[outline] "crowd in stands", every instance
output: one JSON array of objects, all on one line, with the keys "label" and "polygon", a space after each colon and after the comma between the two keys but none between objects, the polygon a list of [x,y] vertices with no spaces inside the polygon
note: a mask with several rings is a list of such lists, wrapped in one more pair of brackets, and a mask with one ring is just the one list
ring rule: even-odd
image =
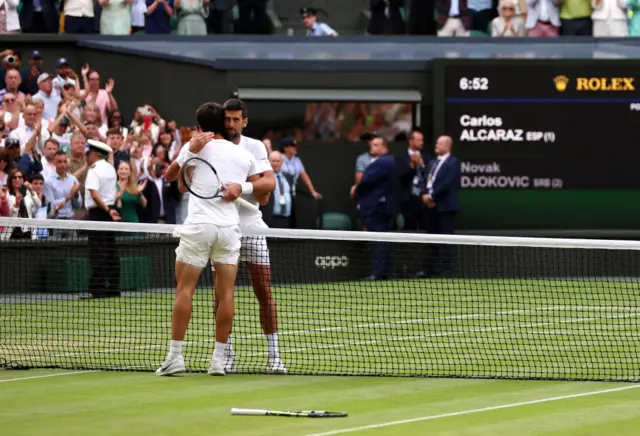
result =
[{"label": "crowd in stands", "polygon": [[[165,120],[152,105],[144,104],[137,108],[131,123],[125,123],[116,98],[117,89],[114,80],[101,78],[100,73],[85,64],[79,74],[72,70],[64,58],[57,60],[55,74],[40,71],[41,54],[35,50],[30,56],[27,68],[19,70],[19,62],[4,66],[6,71],[0,90],[0,216],[59,219],[83,219],[86,212],[83,207],[83,184],[89,168],[85,160],[85,147],[89,138],[107,143],[114,150],[108,161],[116,167],[118,176],[118,196],[117,205],[125,222],[180,223],[180,209],[184,201],[176,186],[164,180],[164,171],[179,152],[181,147],[195,131],[194,127],[178,129],[175,121]],[[20,238],[34,238],[43,236],[38,229],[16,228],[3,237]],[[0,55],[4,58],[17,55],[5,52]]]},{"label": "crowd in stands", "polygon": [[[495,37],[554,37],[560,35],[601,36],[640,36],[640,0],[370,0],[368,33],[373,35],[390,34],[432,34],[440,36],[474,36],[489,35]],[[0,34],[21,33],[51,33],[123,35],[142,33],[153,34],[203,35],[212,34],[269,34],[275,31],[267,11],[270,0],[0,0]],[[307,36],[340,36],[330,25],[330,17],[320,21],[318,14],[322,9],[306,7],[300,9],[300,16]]]}]

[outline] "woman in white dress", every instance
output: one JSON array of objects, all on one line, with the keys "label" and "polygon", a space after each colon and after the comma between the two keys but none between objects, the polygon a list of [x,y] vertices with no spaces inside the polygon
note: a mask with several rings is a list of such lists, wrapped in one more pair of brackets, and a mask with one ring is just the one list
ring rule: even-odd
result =
[{"label": "woman in white dress", "polygon": [[100,21],[100,33],[104,35],[129,35],[131,31],[131,5],[134,0],[98,0],[98,2],[102,8],[102,11]]},{"label": "woman in white dress", "polygon": [[593,10],[592,14],[593,26],[593,37],[627,37],[629,31],[627,9],[629,4],[628,0],[591,0]]},{"label": "woman in white dress", "polygon": [[20,33],[20,25],[18,11],[18,7],[20,3],[20,0],[0,0],[0,34],[5,34]]}]

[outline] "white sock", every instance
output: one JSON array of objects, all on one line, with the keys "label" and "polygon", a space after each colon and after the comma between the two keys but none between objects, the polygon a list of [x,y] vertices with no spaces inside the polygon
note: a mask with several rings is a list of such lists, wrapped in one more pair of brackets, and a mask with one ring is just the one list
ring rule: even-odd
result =
[{"label": "white sock", "polygon": [[269,357],[275,357],[275,358],[279,357],[278,340],[278,335],[279,334],[276,333],[272,334],[266,334],[265,336],[267,341],[268,347],[268,351]]},{"label": "white sock", "polygon": [[232,335],[230,334],[228,338],[226,354],[228,355],[233,354],[232,341]]},{"label": "white sock", "polygon": [[214,355],[216,357],[222,358],[225,354],[225,350],[227,349],[227,343],[216,342],[215,344]]},{"label": "white sock", "polygon": [[168,356],[169,359],[173,359],[181,355],[181,353],[183,346],[183,341],[171,340],[170,345],[170,350]]}]

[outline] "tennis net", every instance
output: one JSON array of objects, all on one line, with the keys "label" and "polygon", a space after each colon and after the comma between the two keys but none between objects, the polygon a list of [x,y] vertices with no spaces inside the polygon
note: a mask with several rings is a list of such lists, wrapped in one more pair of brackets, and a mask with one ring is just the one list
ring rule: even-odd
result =
[{"label": "tennis net", "polygon": [[[280,352],[290,374],[356,375],[640,381],[640,242],[624,241],[515,238],[268,229],[251,236],[250,244],[259,244],[260,236],[266,236],[271,260],[272,288],[278,310]],[[167,352],[175,284],[175,226],[0,218],[0,364],[10,368],[38,367],[152,371],[161,364]],[[240,268],[237,282],[233,342],[238,373],[262,373],[266,370],[267,348],[261,327],[257,302],[245,267]],[[189,371],[205,371],[214,346],[213,283],[211,272],[205,268],[194,298],[193,314],[183,350]],[[120,290],[119,297],[90,299],[92,265],[108,271],[103,297]],[[90,257],[89,245],[99,236],[115,247],[112,258],[102,244]],[[372,267],[385,269],[386,280],[365,280]],[[381,251],[388,252],[391,260],[376,263]]]}]

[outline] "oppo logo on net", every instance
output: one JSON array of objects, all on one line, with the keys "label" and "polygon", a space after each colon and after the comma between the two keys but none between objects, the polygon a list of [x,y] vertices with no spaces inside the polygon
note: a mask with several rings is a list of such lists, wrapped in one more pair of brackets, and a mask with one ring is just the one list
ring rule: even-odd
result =
[{"label": "oppo logo on net", "polygon": [[347,256],[319,256],[315,258],[315,263],[316,267],[323,269],[334,269],[340,267],[345,267],[349,265],[349,260]]}]

